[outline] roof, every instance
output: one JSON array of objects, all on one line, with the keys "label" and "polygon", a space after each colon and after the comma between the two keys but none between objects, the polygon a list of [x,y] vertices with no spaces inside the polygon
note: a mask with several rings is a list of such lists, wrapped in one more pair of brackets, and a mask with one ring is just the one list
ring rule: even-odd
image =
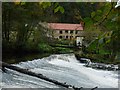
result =
[{"label": "roof", "polygon": [[81,23],[79,24],[73,24],[59,23],[48,23],[48,27],[55,30],[83,30],[83,27]]}]

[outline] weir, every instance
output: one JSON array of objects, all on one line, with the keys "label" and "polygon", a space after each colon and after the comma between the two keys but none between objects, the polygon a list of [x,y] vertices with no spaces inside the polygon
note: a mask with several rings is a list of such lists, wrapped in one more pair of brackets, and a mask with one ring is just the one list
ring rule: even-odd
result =
[{"label": "weir", "polygon": [[37,74],[26,69],[21,68],[16,66],[11,65],[4,62],[1,62],[0,60],[0,65],[2,65],[2,69],[4,73],[5,71],[5,67],[9,69],[11,69],[19,72],[25,74],[36,77],[42,79],[43,79],[47,81],[51,82],[57,85],[59,85],[66,88],[72,88],[76,89],[79,88],[71,85],[67,85],[69,84],[59,82],[55,80],[49,78],[41,74]]},{"label": "weir", "polygon": [[2,79],[3,85],[2,83],[2,87],[6,88],[7,87],[20,87],[37,88],[63,88],[67,89],[70,88],[74,89],[83,87],[84,88],[92,88],[96,87],[101,88],[116,88],[118,87],[117,83],[118,81],[117,75],[117,71],[112,72],[114,71],[99,70],[93,69],[89,67],[90,68],[83,66],[86,64],[81,63],[76,59],[74,54],[57,54],[46,57],[45,57],[41,59],[35,59],[31,61],[21,62],[17,64],[7,64],[3,62],[0,63],[6,70],[4,74],[1,69],[0,71],[3,74],[0,74],[0,76],[3,75]]}]

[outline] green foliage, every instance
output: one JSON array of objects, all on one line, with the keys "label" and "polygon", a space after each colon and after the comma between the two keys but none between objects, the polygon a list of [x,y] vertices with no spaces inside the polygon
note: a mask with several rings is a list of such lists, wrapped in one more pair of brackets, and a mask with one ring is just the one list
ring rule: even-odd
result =
[{"label": "green foliage", "polygon": [[88,27],[92,25],[93,25],[93,20],[91,18],[87,17],[83,19],[85,23],[86,27]]},{"label": "green foliage", "polygon": [[39,43],[41,44],[38,44],[38,50],[41,52],[52,52],[52,50],[53,48],[47,44],[43,43]]},{"label": "green foliage", "polygon": [[51,2],[41,2],[39,3],[41,7],[45,9],[51,6]]},{"label": "green foliage", "polygon": [[[2,9],[3,15],[2,14],[3,19],[2,22],[3,31],[2,29],[3,47],[6,48],[8,46],[13,48],[15,44],[16,46],[14,47],[21,48],[25,48],[31,50],[33,49],[38,50],[44,52],[48,52],[54,49],[50,47],[47,42],[54,42],[49,40],[51,39],[46,38],[46,35],[47,31],[40,26],[39,27],[39,23],[40,21],[53,22],[72,23],[80,23],[81,19],[85,24],[85,29],[87,32],[90,31],[94,31],[98,32],[99,29],[100,32],[107,32],[111,31],[113,32],[110,36],[109,38],[103,35],[104,36],[99,36],[98,39],[105,38],[107,42],[103,43],[98,43],[100,42],[96,41],[92,44],[90,46],[88,50],[91,51],[96,51],[99,49],[99,54],[104,54],[108,53],[115,54],[117,53],[120,47],[119,38],[120,40],[120,31],[118,27],[119,27],[120,19],[119,10],[114,9],[114,3],[90,3],[84,2],[86,3],[76,2],[72,3],[68,2],[67,3],[63,2],[60,3],[56,2],[35,2],[37,3],[29,2],[19,2],[15,3],[3,3]],[[68,49],[58,48],[55,49],[58,51],[67,52]],[[14,40],[10,38],[12,37],[11,36],[15,36],[15,34],[11,35],[11,32],[16,32],[17,34]],[[62,42],[57,41],[61,44],[68,44],[69,42],[60,41]],[[30,35],[32,32],[33,34],[31,41],[30,39],[29,41]],[[90,40],[94,39],[89,37],[88,39]],[[91,33],[90,35],[86,35],[88,36],[92,36]],[[35,44],[30,44],[33,43]]]},{"label": "green foliage", "polygon": [[92,19],[96,14],[95,12],[92,12],[91,15]]},{"label": "green foliage", "polygon": [[[44,30],[46,29],[41,28],[41,25],[40,27],[39,23],[41,20],[41,16],[43,16],[45,15],[41,12],[45,12],[44,11],[38,3],[25,2],[17,3],[9,2],[5,2],[2,7],[3,9],[3,14],[2,12],[3,16],[2,26],[3,28],[2,33],[3,39],[2,37],[3,41],[3,47],[5,51],[7,46],[8,48],[9,46],[9,51],[13,49],[19,49],[16,51],[22,51],[26,50],[27,51],[31,51],[29,50],[33,51],[33,49],[37,51],[35,47],[37,46],[40,41],[39,42],[38,36],[43,36],[45,39],[46,34],[44,32],[45,32]],[[39,32],[43,32],[41,33],[38,34],[40,35],[36,35],[33,33],[39,30],[35,30],[35,28],[39,28],[40,29]],[[30,41],[29,37],[33,34],[32,38],[33,38],[34,42],[29,43],[31,42]],[[50,6],[50,3],[46,3],[48,4],[48,5],[44,7]],[[12,36],[14,36],[14,39],[12,39]],[[33,37],[35,36],[36,38]],[[33,43],[35,44],[30,44]],[[14,48],[11,47],[13,46]]]},{"label": "green foliage", "polygon": [[97,12],[97,15],[102,15],[102,10],[97,10],[96,14]]},{"label": "green foliage", "polygon": [[101,20],[102,10],[96,10],[98,11],[94,11],[91,13],[91,17],[95,19],[94,20],[98,21],[100,18]]},{"label": "green foliage", "polygon": [[64,8],[62,6],[58,6],[58,7],[54,9],[54,13],[58,12],[59,11],[62,13],[64,13]]},{"label": "green foliage", "polygon": [[56,47],[53,49],[55,53],[72,53],[74,51],[68,48]]}]

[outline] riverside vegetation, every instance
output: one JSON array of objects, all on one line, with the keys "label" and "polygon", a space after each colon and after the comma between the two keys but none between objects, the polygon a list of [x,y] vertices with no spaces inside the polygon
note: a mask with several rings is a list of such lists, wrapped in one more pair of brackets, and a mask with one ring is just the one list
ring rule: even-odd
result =
[{"label": "riverside vegetation", "polygon": [[[56,53],[68,53],[73,52],[81,57],[85,57],[89,58],[94,62],[107,63],[111,63],[116,64],[120,63],[120,48],[120,40],[119,42],[120,36],[120,29],[119,25],[120,21],[120,9],[118,8],[114,8],[116,4],[115,2],[103,2],[105,3],[97,2],[93,3],[81,2],[76,2],[72,3],[68,2],[37,2],[3,2],[2,9],[2,18],[3,16],[2,25],[2,45],[3,61],[4,61],[8,62],[5,58],[10,54],[13,56],[22,55],[20,54],[27,55],[28,53],[33,54],[37,54],[35,53],[43,54],[47,53],[51,54]],[[83,53],[79,55],[79,53],[76,53],[76,49],[72,49],[60,47],[52,47],[51,44],[62,46],[63,45],[68,45],[70,41],[62,40],[58,40],[53,38],[52,31],[47,28],[46,27],[46,23],[44,22],[51,22],[70,23],[78,23],[82,20],[85,24],[84,31],[86,32],[84,42],[90,44],[83,48]],[[9,61],[9,63],[14,63],[18,61],[15,61],[11,62]],[[78,51],[81,49],[77,49]],[[96,35],[95,37],[93,36]]]}]

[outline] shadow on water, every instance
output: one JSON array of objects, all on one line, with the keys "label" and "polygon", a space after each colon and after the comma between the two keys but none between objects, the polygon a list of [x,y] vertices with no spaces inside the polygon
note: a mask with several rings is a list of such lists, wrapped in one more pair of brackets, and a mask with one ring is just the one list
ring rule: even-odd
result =
[{"label": "shadow on water", "polygon": [[51,54],[47,53],[41,53],[43,54],[39,53],[33,53],[29,54],[6,54],[2,55],[2,61],[7,62],[5,63],[13,64],[21,62],[30,61],[35,59],[39,59],[45,57],[47,57]]}]

